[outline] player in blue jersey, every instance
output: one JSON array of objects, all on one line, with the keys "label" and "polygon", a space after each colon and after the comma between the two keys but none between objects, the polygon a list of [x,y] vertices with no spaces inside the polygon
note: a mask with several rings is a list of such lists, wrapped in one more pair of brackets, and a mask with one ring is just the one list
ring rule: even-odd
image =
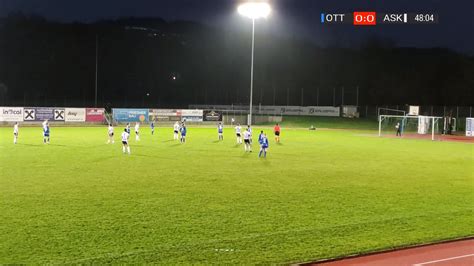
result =
[{"label": "player in blue jersey", "polygon": [[50,129],[49,124],[47,120],[45,120],[43,124],[43,140],[44,144],[49,144],[50,142]]},{"label": "player in blue jersey", "polygon": [[263,129],[259,135],[258,140],[258,141],[260,145],[262,144],[262,140],[264,135],[265,135],[263,131]]},{"label": "player in blue jersey", "polygon": [[187,130],[185,123],[183,122],[181,125],[180,129],[181,135],[180,143],[181,141],[181,143],[185,143],[186,142],[186,138]]},{"label": "player in blue jersey", "polygon": [[221,122],[219,123],[217,129],[218,127],[218,138],[219,140],[223,140],[223,126]]},{"label": "player in blue jersey", "polygon": [[151,132],[152,135],[154,135],[155,127],[154,122],[153,120],[150,124]]},{"label": "player in blue jersey", "polygon": [[265,134],[262,133],[262,137],[260,143],[261,148],[259,153],[259,157],[261,157],[262,153],[263,153],[264,158],[266,158],[267,150],[269,146],[268,138],[267,138]]}]

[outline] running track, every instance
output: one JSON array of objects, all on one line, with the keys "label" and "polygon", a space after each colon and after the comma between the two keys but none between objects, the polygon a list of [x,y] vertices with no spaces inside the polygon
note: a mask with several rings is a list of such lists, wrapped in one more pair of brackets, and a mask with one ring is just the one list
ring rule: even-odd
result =
[{"label": "running track", "polygon": [[405,249],[397,251],[393,251],[345,259],[319,263],[314,263],[311,265],[332,266],[356,266],[376,266],[390,266],[394,265],[401,266],[446,266],[450,265],[461,266],[474,266],[474,239],[469,239],[445,243],[429,245],[418,247]]}]

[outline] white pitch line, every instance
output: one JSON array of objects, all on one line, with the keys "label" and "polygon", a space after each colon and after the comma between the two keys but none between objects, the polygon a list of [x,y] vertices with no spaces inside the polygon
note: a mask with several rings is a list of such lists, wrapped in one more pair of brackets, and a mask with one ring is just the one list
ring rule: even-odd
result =
[{"label": "white pitch line", "polygon": [[414,266],[420,266],[434,263],[446,261],[453,260],[457,259],[462,258],[473,256],[474,256],[474,254],[470,254],[466,255],[454,257],[450,257],[450,258],[443,259],[432,261],[426,262],[415,264],[412,265]]}]

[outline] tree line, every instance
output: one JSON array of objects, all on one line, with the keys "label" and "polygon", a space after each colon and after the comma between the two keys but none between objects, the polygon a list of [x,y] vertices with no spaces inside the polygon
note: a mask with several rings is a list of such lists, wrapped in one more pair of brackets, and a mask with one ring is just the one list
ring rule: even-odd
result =
[{"label": "tree line", "polygon": [[[249,103],[251,33],[247,31],[219,29],[198,23],[185,21],[171,22],[156,18],[125,18],[99,21],[94,23],[61,23],[47,20],[41,17],[13,14],[0,20],[0,105],[43,106],[92,106],[94,102],[97,73],[97,97],[99,106],[126,107],[185,107],[189,104],[230,104]],[[398,47],[388,40],[373,38],[360,47],[348,48],[333,46],[321,47],[309,41],[275,36],[256,28],[254,102],[269,105],[338,105],[343,104],[378,105],[388,104],[395,105],[411,104],[428,105],[473,105],[474,58],[443,48],[433,48],[429,49]]]}]

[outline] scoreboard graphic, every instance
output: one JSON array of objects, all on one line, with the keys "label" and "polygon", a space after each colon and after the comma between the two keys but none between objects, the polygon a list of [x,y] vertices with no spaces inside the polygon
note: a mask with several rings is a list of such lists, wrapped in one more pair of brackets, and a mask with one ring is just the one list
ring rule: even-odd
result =
[{"label": "scoreboard graphic", "polygon": [[350,13],[320,13],[321,24],[351,24],[355,26],[373,26],[381,24],[428,24],[438,24],[439,20],[438,14],[426,12],[427,13],[383,13],[372,11],[357,11]]}]

